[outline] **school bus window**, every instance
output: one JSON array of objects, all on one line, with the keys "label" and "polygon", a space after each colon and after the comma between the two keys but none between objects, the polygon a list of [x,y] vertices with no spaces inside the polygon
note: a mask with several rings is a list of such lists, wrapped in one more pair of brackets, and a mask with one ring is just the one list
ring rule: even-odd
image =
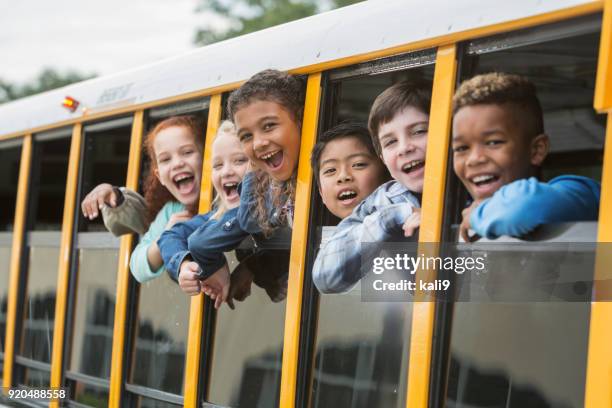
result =
[{"label": "school bus window", "polygon": [[[131,402],[135,404],[137,400],[152,402],[154,400],[141,397],[129,391],[134,387],[161,391],[179,396],[183,394],[184,367],[189,321],[189,306],[190,298],[183,293],[175,282],[163,271],[161,276],[146,276],[139,285],[131,287],[132,292],[137,293],[130,316],[133,344],[129,347],[131,355],[126,380]],[[146,113],[146,131],[142,142],[146,144],[146,137],[160,122],[179,116],[191,116],[198,127],[198,143],[203,147],[208,114],[209,98],[155,109]],[[148,156],[146,149],[143,149],[140,183],[141,188],[150,188],[147,181],[153,168],[152,161],[156,159]],[[155,406],[163,406],[162,401],[156,401]]]},{"label": "school bus window", "polygon": [[[522,406],[528,401],[535,406],[583,406],[590,304],[584,296],[575,297],[576,302],[562,301],[552,285],[548,291],[537,292],[538,288],[523,287],[521,298],[510,298],[511,304],[460,302],[455,304],[450,339],[450,368],[446,404],[480,407],[504,404],[510,400]],[[461,80],[492,71],[522,75],[534,84],[543,109],[544,129],[550,140],[550,152],[543,164],[542,180],[549,180],[559,175],[574,174],[600,180],[606,117],[596,115],[592,107],[599,41],[599,25],[595,24],[590,32],[574,32],[572,21],[555,25],[557,38],[550,40],[538,40],[539,36],[534,33],[527,44],[521,43],[524,33],[518,32],[515,39],[509,34],[496,52],[487,52],[475,41],[467,47],[468,53],[463,58]],[[508,295],[513,279],[518,279],[518,271],[527,271],[531,278],[537,273],[547,273],[549,279],[559,279],[564,270],[543,264],[535,259],[554,249],[550,246],[544,252],[531,254],[529,259],[515,253],[512,258],[526,260],[518,270],[510,266],[494,271],[486,278],[489,285],[494,278],[503,293],[495,293],[492,298]],[[552,235],[552,241],[562,240],[566,242],[595,241],[597,224],[593,221],[567,225]],[[588,281],[592,278],[593,253],[578,251],[565,261],[565,266]],[[531,240],[541,239],[545,231],[555,231],[554,226],[545,226]],[[455,206],[463,208],[467,194],[455,198]],[[586,257],[582,268],[578,268],[573,260],[578,256]],[[542,301],[538,303],[525,303],[528,296]],[[474,275],[472,284],[483,283]],[[518,332],[522,342],[508,341],[516,338]],[[504,251],[490,255],[501,258]],[[459,129],[461,124],[456,121],[453,129]],[[487,393],[474,392],[484,388],[488,389]],[[546,33],[547,27],[540,27],[541,33]],[[591,16],[597,23],[600,16]],[[495,42],[495,38],[485,40]]]},{"label": "school bus window", "polygon": [[21,140],[16,143],[6,143],[0,144],[0,260],[0,375],[2,372],[4,347],[6,324],[6,316],[8,296],[9,272],[11,257],[13,230],[19,173],[19,167],[21,155]]},{"label": "school bus window", "polygon": [[[241,247],[226,254],[233,284],[241,288],[246,297],[242,300],[233,299],[234,309],[224,306],[217,311],[213,329],[215,339],[210,355],[210,381],[205,401],[223,406],[243,406],[274,407],[278,406],[280,394],[280,384],[286,302],[287,276],[291,237],[291,228],[281,228],[276,230],[269,240],[246,238]],[[231,131],[225,132],[221,131],[217,134],[228,133],[225,140],[232,141],[234,148],[238,147],[239,140]],[[217,158],[221,155],[213,145],[213,153]],[[257,242],[254,249],[253,242]]]},{"label": "school bus window", "polygon": [[[78,226],[74,267],[71,272],[75,285],[72,289],[73,299],[70,316],[72,331],[68,334],[71,347],[68,352],[69,358],[66,370],[66,377],[74,391],[74,400],[85,403],[95,405],[107,400],[107,396],[99,397],[109,391],[99,385],[99,380],[109,380],[110,372],[116,290],[116,273],[118,262],[118,251],[119,241],[105,230],[99,217],[94,220],[86,220],[83,216],[79,205],[77,206]],[[118,185],[124,184],[126,179],[130,137],[131,133],[131,118],[123,118],[85,126],[79,183],[79,196],[76,203],[81,202],[87,193],[95,186],[103,182]],[[90,389],[98,390],[89,394]]]},{"label": "school bus window", "polygon": [[26,247],[24,251],[26,269],[20,276],[27,276],[20,288],[22,295],[19,309],[22,321],[18,334],[15,363],[15,383],[35,387],[48,386],[53,335],[59,252],[59,248],[68,165],[71,129],[63,129],[45,134],[34,135],[32,165],[30,172],[29,202],[26,219],[27,230]]},{"label": "school bus window", "polygon": [[[356,283],[345,295],[319,294],[318,320],[314,333],[314,352],[308,400],[311,407],[390,406],[401,406],[405,404],[412,312],[412,308],[405,303],[381,302],[362,302],[360,283]],[[366,125],[374,100],[386,90],[379,101],[411,95],[418,101],[423,93],[429,100],[436,52],[428,50],[393,59],[386,64],[397,64],[387,68],[384,61],[376,61],[367,69],[369,63],[329,73],[329,92],[324,103],[328,110],[324,112],[324,124],[320,131],[320,139],[327,140],[318,160],[321,163],[337,163],[338,170],[331,167],[329,171],[338,173],[337,179],[343,175],[341,153],[346,155],[351,148],[368,156],[371,162],[379,159],[364,145],[369,142],[367,130],[365,140],[354,137],[358,129],[343,130],[347,122]],[[319,176],[318,186],[323,198],[323,204],[315,188],[316,200],[314,219],[318,224],[310,228],[323,228],[322,241],[327,240],[338,220],[348,215],[361,199],[354,203],[347,213],[342,212],[342,205],[335,206],[334,199],[339,199],[336,182],[328,186],[324,179],[328,173],[313,169]],[[398,112],[385,112],[384,116],[392,116],[390,121],[381,122],[379,129],[398,120],[412,120],[413,116],[405,110],[414,106],[415,115],[424,115],[426,129],[429,107],[422,107],[413,101],[395,108]],[[370,188],[362,194],[364,199],[381,183],[389,179],[388,166],[379,162],[383,177],[375,171],[368,176],[376,179],[375,185],[366,184],[357,186],[358,175],[350,173],[346,178],[354,181],[353,189]],[[333,146],[355,141],[337,150]],[[326,195],[325,189],[332,189],[336,194]],[[358,75],[349,75],[352,69]],[[422,150],[424,162],[425,145]]]}]

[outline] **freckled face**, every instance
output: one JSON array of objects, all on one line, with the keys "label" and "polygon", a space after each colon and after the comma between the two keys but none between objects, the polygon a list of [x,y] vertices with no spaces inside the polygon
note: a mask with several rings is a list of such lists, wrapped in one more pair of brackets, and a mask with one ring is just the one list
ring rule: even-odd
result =
[{"label": "freckled face", "polygon": [[319,191],[325,205],[333,214],[341,219],[347,217],[358,204],[384,182],[385,173],[382,162],[376,157],[355,137],[348,136],[340,139],[333,140],[327,143],[320,156],[319,177]]},{"label": "freckled face", "polygon": [[532,158],[530,143],[524,133],[523,127],[511,108],[505,106],[490,104],[482,104],[463,107],[455,114],[453,122],[453,166],[456,174],[475,200],[487,198],[504,185],[516,180],[532,176],[532,165],[540,165],[543,158]]},{"label": "freckled face", "polygon": [[234,115],[234,120],[243,150],[254,166],[263,170],[275,180],[280,181],[286,181],[292,176],[296,169],[299,157],[300,139],[300,128],[289,112],[276,102],[264,100],[258,100],[250,103],[237,111]]},{"label": "freckled face", "polygon": [[390,121],[380,125],[378,134],[382,152],[382,158],[392,177],[413,192],[421,193],[423,188],[424,171],[427,143],[429,115],[413,107],[409,106],[396,114]]},{"label": "freckled face", "polygon": [[223,133],[217,136],[212,147],[212,160],[213,164],[212,173],[212,180],[214,188],[227,209],[235,208],[239,205],[240,199],[237,188],[247,169],[248,159],[242,150],[242,148],[237,136]]},{"label": "freckled face", "polygon": [[162,130],[156,135],[153,143],[156,165],[155,173],[160,181],[178,201],[187,206],[195,205],[199,198],[202,166],[202,149],[196,142],[195,137],[188,128],[181,126],[174,126]]}]

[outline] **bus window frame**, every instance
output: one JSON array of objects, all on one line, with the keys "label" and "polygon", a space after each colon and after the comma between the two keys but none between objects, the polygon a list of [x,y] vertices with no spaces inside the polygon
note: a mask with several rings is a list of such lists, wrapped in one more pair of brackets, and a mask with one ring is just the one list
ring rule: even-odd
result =
[{"label": "bus window frame", "polygon": [[[456,89],[459,85],[464,73],[472,71],[468,57],[472,57],[512,49],[575,37],[582,35],[597,33],[602,29],[602,16],[600,11],[590,14],[572,17],[565,20],[517,29],[511,31],[471,40],[467,40],[457,44],[457,61]],[[450,360],[450,336],[452,329],[454,310],[454,304],[449,302],[442,307],[436,306],[429,392],[429,405],[434,406],[440,406],[445,404]],[[460,217],[462,209],[460,204],[466,198],[466,191],[454,174],[452,166],[448,166],[446,173],[443,220],[442,225],[442,242],[453,242],[457,232],[453,227],[456,220]],[[452,148],[448,149],[448,162],[452,162]],[[608,122],[607,130],[608,135],[611,127]]]}]

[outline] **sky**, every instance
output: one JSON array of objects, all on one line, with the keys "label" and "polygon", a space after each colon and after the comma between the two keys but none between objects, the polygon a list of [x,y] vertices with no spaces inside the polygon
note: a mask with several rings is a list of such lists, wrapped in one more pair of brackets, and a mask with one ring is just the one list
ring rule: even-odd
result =
[{"label": "sky", "polygon": [[197,27],[202,26],[206,22],[215,26],[223,25],[224,21],[217,16],[194,12],[199,0],[18,0],[0,0],[0,78],[8,82],[21,84],[32,80],[47,66],[61,71],[74,70],[83,73],[109,74],[143,65],[182,53],[194,48],[192,40]]}]

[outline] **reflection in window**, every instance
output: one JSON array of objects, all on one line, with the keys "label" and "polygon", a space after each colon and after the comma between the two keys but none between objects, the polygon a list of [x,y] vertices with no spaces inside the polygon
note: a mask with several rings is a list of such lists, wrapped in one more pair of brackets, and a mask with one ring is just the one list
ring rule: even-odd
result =
[{"label": "reflection in window", "polygon": [[130,383],[147,387],[179,395],[183,394],[184,363],[187,340],[190,297],[185,295],[180,289],[177,284],[165,274],[140,285],[140,294],[137,325],[135,339],[133,359],[131,365]]},{"label": "reflection in window", "polygon": [[107,390],[92,386],[83,383],[75,382],[71,387],[71,391],[73,394],[72,400],[84,405],[91,407],[104,408],[108,406],[108,399],[109,395]]},{"label": "reflection in window", "polygon": [[111,361],[116,290],[116,270],[118,263],[117,249],[79,249],[79,282],[76,295],[78,305],[75,309],[73,328],[72,350],[69,371],[102,378],[109,378]]},{"label": "reflection in window", "polygon": [[398,407],[404,405],[409,348],[411,314],[412,308],[406,303],[361,302],[361,292],[359,284],[348,293],[343,295],[321,295],[315,348],[316,352],[312,394],[310,399],[312,407]]},{"label": "reflection in window", "polygon": [[[31,246],[29,250],[28,269],[29,273],[27,294],[25,299],[24,312],[23,334],[19,350],[21,356],[46,363],[50,363],[53,338],[57,277],[59,262],[59,247]],[[46,233],[46,239],[59,241],[62,233],[56,232]]]},{"label": "reflection in window", "polygon": [[15,378],[16,384],[23,385],[33,388],[39,388],[48,387],[50,383],[50,373],[47,371],[43,371],[35,369],[20,365],[16,365]]},{"label": "reflection in window", "polygon": [[[280,384],[286,300],[274,304],[265,290],[254,283],[251,287],[251,295],[242,302],[235,302],[235,310],[230,309],[224,305],[217,313],[214,348],[212,354],[211,376],[208,401],[222,406],[267,408],[278,406],[280,394]],[[229,266],[233,270],[238,263],[232,253],[228,255]],[[288,256],[287,252],[279,256],[284,258]],[[262,285],[271,288],[267,284]]]},{"label": "reflection in window", "polygon": [[[447,404],[458,407],[484,407],[497,406],[520,407],[583,407],[590,310],[590,304],[586,302],[563,303],[528,303],[498,304],[457,303],[454,307],[450,349],[451,355],[447,394]],[[602,149],[605,132],[605,117],[596,115],[592,107],[599,41],[599,33],[592,33],[574,37],[469,56],[464,59],[463,79],[494,70],[525,75],[536,85],[544,113],[545,130],[550,138],[551,150],[543,166],[543,179],[547,180],[561,174],[578,174],[601,180]],[[514,267],[500,269],[500,274],[525,270],[529,266],[522,263]],[[592,267],[583,271],[592,277]]]}]

